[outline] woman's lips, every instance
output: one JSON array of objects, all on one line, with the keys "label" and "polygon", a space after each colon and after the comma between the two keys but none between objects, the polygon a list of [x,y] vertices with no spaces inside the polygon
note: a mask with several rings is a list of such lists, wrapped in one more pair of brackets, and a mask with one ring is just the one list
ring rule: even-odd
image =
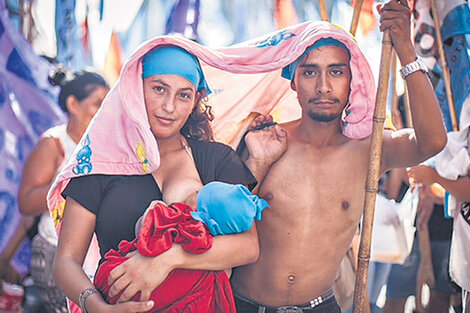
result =
[{"label": "woman's lips", "polygon": [[174,119],[158,116],[156,116],[156,118],[160,123],[164,125],[168,125],[172,124],[175,120]]}]

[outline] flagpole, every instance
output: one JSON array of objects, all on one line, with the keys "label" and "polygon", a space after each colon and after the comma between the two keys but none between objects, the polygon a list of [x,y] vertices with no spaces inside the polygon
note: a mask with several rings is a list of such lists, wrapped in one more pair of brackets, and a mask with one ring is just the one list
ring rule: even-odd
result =
[{"label": "flagpole", "polygon": [[323,21],[329,21],[329,18],[327,9],[325,0],[319,0],[319,7],[321,19]]},{"label": "flagpole", "polygon": [[350,29],[350,32],[354,37],[356,32],[360,14],[363,2],[363,0],[356,0],[354,8],[353,17]]},{"label": "flagpole", "polygon": [[30,44],[32,44],[33,36],[33,17],[32,13],[33,7],[33,1],[35,0],[31,0],[29,1],[28,14],[28,27],[27,38]]},{"label": "flagpole", "polygon": [[399,121],[395,119],[398,117],[395,115],[399,113],[398,104],[398,97],[396,88],[397,84],[397,56],[395,50],[392,50],[391,65],[392,87],[392,101],[391,106],[392,108],[391,113],[391,117],[392,123],[396,128],[396,125],[399,125]]},{"label": "flagpole", "polygon": [[385,118],[385,111],[389,84],[392,43],[389,31],[385,30],[383,35],[381,60],[379,78],[377,90],[376,103],[373,120],[373,129],[372,133],[368,172],[366,184],[363,219],[362,226],[362,232],[359,250],[357,275],[355,285],[353,313],[362,313],[368,311],[369,305],[366,301],[367,284],[373,221],[380,169],[382,149],[383,129]]},{"label": "flagpole", "polygon": [[451,85],[450,76],[446,61],[444,49],[443,47],[442,36],[440,28],[440,23],[436,4],[435,0],[431,0],[431,5],[432,13],[434,21],[438,47],[441,66],[443,72],[446,91],[450,112],[452,125],[454,131],[458,131],[458,122],[456,114]]},{"label": "flagpole", "polygon": [[23,36],[24,34],[24,0],[19,0],[19,12],[20,28],[20,32]]}]

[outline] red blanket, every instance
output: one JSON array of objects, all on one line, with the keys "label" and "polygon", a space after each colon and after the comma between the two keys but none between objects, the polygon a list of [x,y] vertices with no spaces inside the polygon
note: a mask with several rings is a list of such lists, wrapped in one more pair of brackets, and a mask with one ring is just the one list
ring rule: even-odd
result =
[{"label": "red blanket", "polygon": [[[109,303],[116,303],[121,295],[111,298],[107,296],[110,288],[107,282],[108,276],[113,269],[128,259],[125,254],[137,249],[140,254],[148,256],[156,256],[170,249],[174,242],[180,244],[186,251],[197,254],[203,253],[211,248],[213,239],[203,223],[193,219],[190,214],[192,210],[187,204],[177,203],[167,206],[161,202],[156,204],[146,217],[138,237],[131,242],[123,241],[119,244],[119,251],[111,250],[105,256],[106,260],[99,268],[95,277],[94,283]],[[213,312],[236,313],[232,292],[227,275],[224,271],[211,271],[178,269],[171,272],[165,281],[151,293],[151,299],[156,303],[150,312]],[[131,300],[139,300],[141,293],[137,293]]]}]

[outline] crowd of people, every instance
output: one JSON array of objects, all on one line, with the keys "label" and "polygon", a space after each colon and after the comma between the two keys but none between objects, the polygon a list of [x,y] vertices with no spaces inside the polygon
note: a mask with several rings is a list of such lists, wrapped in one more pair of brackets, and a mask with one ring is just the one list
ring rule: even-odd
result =
[{"label": "crowd of people", "polygon": [[[282,74],[296,94],[301,111],[300,119],[280,124],[275,123],[272,116],[262,115],[254,120],[244,138],[245,149],[239,155],[230,147],[214,141],[210,123],[213,117],[204,99],[212,92],[198,56],[189,40],[175,40],[171,45],[157,38],[148,42],[128,59],[113,90],[100,75],[90,71],[68,72],[59,66],[49,80],[61,88],[59,104],[69,117],[68,123],[48,130],[26,160],[18,195],[20,211],[24,216],[14,237],[1,256],[0,278],[13,271],[7,265],[19,244],[28,236],[33,248],[30,274],[33,285],[25,295],[24,312],[67,312],[73,301],[84,312],[345,312],[351,309],[337,288],[339,274],[360,226],[366,190],[375,86],[369,65],[354,39],[346,32],[329,24],[312,22],[313,32],[301,54],[282,66]],[[470,312],[469,290],[452,282],[449,275],[450,250],[457,233],[450,220],[443,217],[443,199],[432,193],[430,186],[437,182],[457,199],[456,215],[460,214],[464,227],[470,228],[468,204],[470,197],[468,170],[456,180],[445,179],[432,166],[419,165],[446,148],[447,136],[439,103],[422,63],[417,57],[410,35],[410,9],[404,1],[393,0],[378,7],[381,31],[388,30],[398,58],[404,66],[403,77],[407,85],[413,127],[383,131],[383,148],[380,168],[381,174],[391,170],[384,190],[389,198],[399,201],[411,178],[421,193],[417,223],[418,233],[429,229],[433,271],[435,279],[426,312],[447,312],[452,305],[456,312]],[[417,234],[411,252],[404,264],[373,263],[381,279],[369,289],[371,312],[379,312],[377,296],[383,284],[387,286],[386,302],[382,312],[403,312],[406,298],[421,292],[419,269],[421,245]],[[86,265],[93,261],[99,261],[90,273]],[[93,251],[97,246],[100,254],[93,260]]]}]

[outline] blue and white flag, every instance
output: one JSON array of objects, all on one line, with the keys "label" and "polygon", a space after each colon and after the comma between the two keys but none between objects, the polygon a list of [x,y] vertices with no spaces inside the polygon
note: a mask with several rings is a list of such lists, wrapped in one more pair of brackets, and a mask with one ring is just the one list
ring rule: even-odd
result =
[{"label": "blue and white flag", "polygon": [[86,66],[84,48],[79,34],[80,28],[77,24],[75,14],[75,8],[76,0],[56,0],[56,5],[55,24],[57,44],[57,61],[65,66],[68,70],[81,70]]},{"label": "blue and white flag", "polygon": [[[441,29],[442,36],[446,58],[446,62],[450,72],[453,97],[458,121],[465,100],[470,92],[470,60],[468,50],[468,46],[465,35],[470,33],[470,10],[467,2],[463,0],[436,0],[437,9],[440,15]],[[441,106],[446,127],[448,131],[452,131],[452,127],[449,106],[447,99],[444,81],[440,65],[437,61],[439,57],[436,40],[434,23],[431,15],[430,0],[417,0],[415,3],[416,30],[415,39],[415,45],[418,55],[424,58],[426,64],[434,73],[435,77],[440,78],[435,87],[437,97]]]},{"label": "blue and white flag", "polygon": [[[29,44],[17,30],[9,18],[5,0],[0,0],[0,157],[1,161],[0,166],[0,252],[4,249],[16,229],[21,216],[18,210],[17,194],[24,161],[42,133],[49,128],[65,121],[65,117],[57,103],[57,90],[50,85],[47,79],[50,68],[49,63],[35,54]],[[15,260],[15,264],[20,272],[24,272],[27,268],[30,254],[27,246],[23,246]]]}]

